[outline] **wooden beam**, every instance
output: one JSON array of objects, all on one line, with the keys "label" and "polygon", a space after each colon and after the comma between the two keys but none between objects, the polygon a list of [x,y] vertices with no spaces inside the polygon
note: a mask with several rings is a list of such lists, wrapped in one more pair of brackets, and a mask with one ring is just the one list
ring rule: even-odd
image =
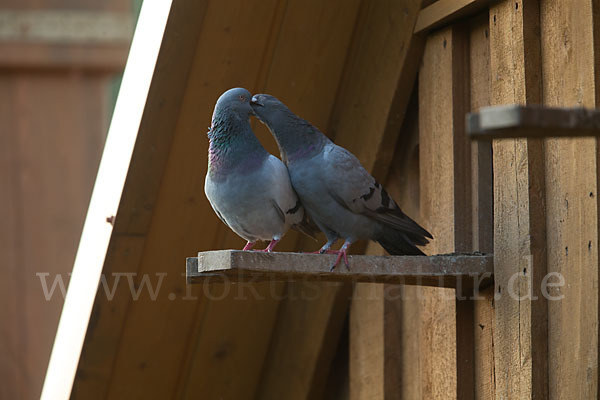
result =
[{"label": "wooden beam", "polygon": [[414,28],[414,33],[425,33],[433,29],[441,27],[457,20],[463,18],[477,14],[491,4],[499,0],[439,0],[421,10]]},{"label": "wooden beam", "polygon": [[405,284],[442,287],[456,287],[457,283],[480,282],[483,286],[488,285],[492,276],[492,256],[459,254],[434,256],[377,256],[349,255],[350,270],[342,265],[330,271],[331,266],[335,260],[336,255],[328,255],[293,253],[269,253],[235,250],[199,252],[198,257],[188,257],[186,266],[188,283],[235,282],[274,280],[303,280],[343,281]]},{"label": "wooden beam", "polygon": [[[565,283],[561,287],[550,288],[549,293],[561,298],[548,301],[548,358],[548,398],[599,398],[598,372],[599,286],[598,257],[599,236],[598,231],[598,176],[600,161],[599,147],[597,138],[575,138],[567,140],[558,138],[545,140],[544,147],[547,223],[547,272],[555,284],[558,276]],[[543,88],[542,104],[549,107],[577,107],[596,108],[600,105],[598,73],[598,31],[600,27],[600,16],[598,12],[598,1],[563,0],[554,4],[540,1],[541,49]]]},{"label": "wooden beam", "polygon": [[600,136],[600,111],[595,109],[547,107],[536,105],[516,105],[503,105],[483,108],[476,112],[468,114],[467,119],[468,132],[471,138],[487,140],[495,139],[524,137],[533,138],[566,137]]},{"label": "wooden beam", "polygon": [[[471,251],[472,245],[471,144],[466,140],[464,115],[469,108],[469,47],[467,26],[459,25],[429,34],[419,77],[419,114],[421,193],[421,212],[425,224],[431,231],[435,239],[429,247],[434,252]],[[456,293],[446,293],[439,289],[426,291],[424,295],[428,298],[422,320],[423,330],[432,330],[421,343],[424,364],[422,374],[422,397],[440,399],[450,396],[462,399],[474,398],[473,348],[473,303],[464,288],[457,288]],[[430,325],[436,325],[435,331]]]},{"label": "wooden beam", "polygon": [[[494,350],[494,382],[496,398],[512,398],[529,399],[548,398],[548,348],[547,302],[541,292],[541,282],[547,271],[545,239],[547,234],[545,206],[544,143],[538,139],[493,140],[494,208],[495,315],[493,336]],[[539,2],[531,0],[503,2],[492,7],[489,14],[490,40],[491,100],[491,105],[514,104],[539,104],[541,100],[541,73],[542,69],[539,30]]]}]

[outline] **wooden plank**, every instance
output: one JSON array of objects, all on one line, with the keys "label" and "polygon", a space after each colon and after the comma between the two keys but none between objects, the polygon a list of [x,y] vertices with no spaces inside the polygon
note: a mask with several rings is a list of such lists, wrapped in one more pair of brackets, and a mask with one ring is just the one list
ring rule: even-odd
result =
[{"label": "wooden plank", "polygon": [[[473,250],[489,254],[493,253],[493,192],[492,147],[490,141],[477,141],[471,143],[472,187],[472,194]],[[493,320],[494,313],[493,306],[494,287],[490,287],[479,292],[479,298],[474,300],[473,324],[474,356],[473,360],[475,399],[494,399],[494,375]],[[489,17],[487,11],[470,22],[470,98],[471,102],[470,109],[475,110],[490,104],[490,76]]]},{"label": "wooden plank", "polygon": [[[365,352],[381,352],[384,365],[384,390],[390,398],[421,398],[421,366],[420,327],[421,309],[419,301],[422,288],[417,286],[393,285],[386,285],[386,290],[383,294],[384,301],[384,334],[383,349],[376,348],[365,341]],[[415,217],[421,224],[419,208],[420,188],[419,169],[418,88],[414,87],[406,118],[401,130],[402,134],[397,143],[395,155],[385,185],[387,191],[407,214]],[[380,329],[376,326],[372,325],[363,329]],[[367,306],[365,312],[371,311]]]},{"label": "wooden plank", "polygon": [[[470,171],[471,149],[466,139],[464,127],[464,114],[469,105],[468,74],[465,80],[465,73],[468,69],[468,39],[466,27],[458,26],[429,35],[419,78],[421,191],[421,213],[425,221],[425,226],[431,227],[434,239],[431,251],[440,252],[470,249],[472,245],[471,175]],[[430,290],[423,302],[426,311],[422,319],[423,329],[431,329],[432,320],[437,320],[435,334],[428,335],[421,345],[423,350],[422,393],[425,398],[447,398],[449,393],[459,398],[472,398],[474,389],[473,380],[473,303],[469,300],[459,301],[465,288],[457,288],[456,299],[453,294]],[[456,311],[456,321],[446,316],[454,316]]]},{"label": "wooden plank", "polygon": [[[547,268],[545,243],[546,229],[543,143],[539,140],[518,139],[493,141],[494,199],[494,258],[496,279],[494,300],[495,308],[495,320],[493,324],[494,362],[495,398],[548,398],[548,377],[547,360],[548,348],[547,303],[539,289]],[[536,104],[541,102],[541,68],[539,30],[539,3],[535,1],[502,2],[490,9],[490,67],[492,72],[491,89],[491,104]]]},{"label": "wooden plank", "polygon": [[514,105],[504,105],[482,108],[477,112],[468,114],[467,119],[468,132],[471,138],[489,140],[494,139],[527,137],[532,138],[567,137],[600,136],[600,111],[594,109],[547,107],[536,105],[521,106],[516,104]]},{"label": "wooden plank", "polygon": [[414,33],[425,33],[433,29],[441,27],[462,18],[475,15],[497,0],[439,0],[434,2],[420,11],[416,24],[414,28]]},{"label": "wooden plank", "polygon": [[469,280],[483,279],[483,286],[489,283],[493,267],[491,263],[492,255],[471,255],[461,254],[434,256],[379,256],[353,255],[348,257],[350,265],[349,269],[339,266],[330,272],[331,266],[335,260],[335,255],[272,252],[268,253],[236,250],[199,252],[198,257],[188,257],[186,266],[188,283],[225,282],[304,279],[309,280],[345,281],[406,284],[445,287],[453,287],[462,280],[464,285]]},{"label": "wooden plank", "polygon": [[[548,362],[549,398],[597,398],[599,394],[598,385],[598,242],[598,155],[597,140],[593,138],[547,139],[545,146],[548,267],[548,274],[559,274],[565,282],[560,288],[550,288],[550,294],[565,296],[560,301],[548,301]],[[551,107],[598,107],[596,72],[594,41],[598,25],[598,2],[566,0],[552,4],[541,2],[540,12],[542,44],[543,105]],[[549,282],[557,282],[553,277]]]}]

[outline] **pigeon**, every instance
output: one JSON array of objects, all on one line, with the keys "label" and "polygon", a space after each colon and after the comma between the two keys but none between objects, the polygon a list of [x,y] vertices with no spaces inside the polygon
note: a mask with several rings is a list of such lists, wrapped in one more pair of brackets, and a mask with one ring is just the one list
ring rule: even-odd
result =
[{"label": "pigeon", "polygon": [[312,236],[315,231],[305,217],[305,211],[291,185],[287,169],[281,160],[267,152],[253,133],[249,121],[253,111],[250,105],[251,95],[245,88],[233,88],[223,93],[216,103],[208,133],[209,142],[208,169],[205,179],[205,193],[215,213],[226,225],[247,242],[243,250],[251,250],[257,240],[271,241],[263,251],[271,252],[290,227]]},{"label": "pigeon", "polygon": [[[338,265],[342,257],[348,269],[347,252],[352,243],[361,239],[376,240],[390,255],[425,255],[418,247],[429,243],[428,238],[433,239],[432,235],[405,214],[383,188],[361,164],[357,158],[347,150],[335,144],[315,127],[289,110],[286,105],[273,96],[265,94],[258,94],[253,96],[251,103],[255,116],[266,125],[274,137],[281,153],[281,158],[287,166],[292,185],[310,218],[326,235],[327,243],[317,252],[338,254],[337,258],[331,269]],[[345,239],[339,251],[329,249],[339,239]]]}]

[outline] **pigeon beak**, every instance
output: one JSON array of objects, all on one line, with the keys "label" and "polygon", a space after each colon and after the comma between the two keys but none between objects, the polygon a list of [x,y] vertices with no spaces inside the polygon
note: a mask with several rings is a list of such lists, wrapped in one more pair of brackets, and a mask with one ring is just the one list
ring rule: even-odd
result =
[{"label": "pigeon beak", "polygon": [[261,101],[260,97],[259,97],[255,95],[255,96],[252,97],[251,102],[252,105],[263,106],[264,106],[263,102]]}]

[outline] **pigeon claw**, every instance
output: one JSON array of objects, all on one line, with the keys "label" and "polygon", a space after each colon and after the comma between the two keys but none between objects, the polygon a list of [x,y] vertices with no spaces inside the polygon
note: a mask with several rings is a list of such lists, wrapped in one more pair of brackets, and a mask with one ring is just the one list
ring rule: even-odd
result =
[{"label": "pigeon claw", "polygon": [[334,263],[330,268],[330,272],[332,272],[342,259],[342,257],[347,270],[350,271],[349,264],[347,256],[347,252],[345,248],[341,250],[335,251],[336,250],[331,250],[327,251],[327,253],[332,254],[337,254],[337,257]]}]

